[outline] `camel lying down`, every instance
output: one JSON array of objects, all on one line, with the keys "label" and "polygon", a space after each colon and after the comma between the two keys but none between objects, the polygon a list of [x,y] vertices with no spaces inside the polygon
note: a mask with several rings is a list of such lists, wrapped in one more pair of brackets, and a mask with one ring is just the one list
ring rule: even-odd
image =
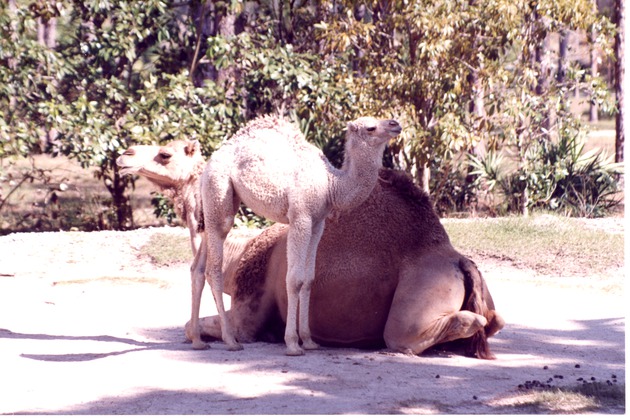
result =
[{"label": "camel lying down", "polygon": [[[381,170],[378,183],[365,203],[353,210],[340,212],[336,218],[328,220],[317,251],[315,276],[310,303],[310,325],[313,339],[318,343],[330,346],[359,347],[387,347],[392,350],[418,355],[434,345],[458,340],[468,355],[484,359],[494,358],[486,340],[504,327],[504,321],[496,311],[485,281],[473,262],[454,249],[427,195],[417,188],[405,174],[389,170]],[[242,343],[263,340],[281,341],[287,317],[287,292],[285,282],[287,266],[287,225],[277,224],[263,231],[243,232],[229,237],[225,244],[224,266],[225,290],[232,298],[232,307],[228,314],[237,340]],[[221,339],[222,333],[218,316],[200,319],[201,334],[207,339]]]}]

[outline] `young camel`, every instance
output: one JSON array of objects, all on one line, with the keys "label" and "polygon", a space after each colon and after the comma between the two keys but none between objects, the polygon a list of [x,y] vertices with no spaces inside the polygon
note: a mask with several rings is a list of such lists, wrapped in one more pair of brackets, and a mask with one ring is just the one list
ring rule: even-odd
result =
[{"label": "young camel", "polygon": [[195,209],[199,196],[199,179],[205,166],[206,162],[200,151],[200,145],[198,141],[173,141],[164,146],[140,145],[131,147],[124,152],[116,161],[122,175],[134,174],[143,176],[159,188],[162,193],[173,202],[175,212],[188,228],[190,233],[191,247],[194,256],[196,254],[201,242],[201,236],[198,230],[198,220]]},{"label": "young camel", "polygon": [[252,121],[213,154],[202,175],[200,185],[204,227],[201,246],[191,267],[192,285],[192,315],[186,332],[195,349],[203,349],[208,347],[200,338],[199,311],[205,276],[211,287],[221,325],[222,338],[231,350],[243,349],[236,340],[225,313],[223,302],[223,247],[225,239],[231,228],[239,205],[242,201],[256,213],[271,220],[288,224],[287,265],[286,284],[288,299],[285,339],[287,355],[303,355],[304,351],[298,342],[300,338],[305,349],[315,349],[319,346],[312,340],[309,323],[309,307],[311,288],[315,272],[315,256],[327,215],[358,206],[367,198],[376,184],[384,150],[388,141],[401,133],[401,126],[394,120],[379,120],[364,116],[348,124],[344,162],[341,169],[334,168],[320,150],[306,141],[302,133],[292,124],[273,116],[266,116]]}]

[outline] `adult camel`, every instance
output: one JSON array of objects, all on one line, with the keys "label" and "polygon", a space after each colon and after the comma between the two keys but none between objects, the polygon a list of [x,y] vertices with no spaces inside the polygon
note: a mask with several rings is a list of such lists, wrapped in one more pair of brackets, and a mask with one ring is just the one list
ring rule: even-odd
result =
[{"label": "adult camel", "polygon": [[[497,312],[485,281],[474,263],[454,249],[427,195],[414,185],[405,173],[382,169],[379,174],[379,180],[368,199],[360,207],[340,212],[328,220],[317,251],[315,275],[310,303],[310,326],[313,339],[318,343],[330,346],[359,347],[387,347],[392,350],[417,355],[434,345],[455,341],[469,355],[484,359],[494,359],[488,345],[488,338],[504,327],[504,321]],[[287,317],[287,294],[285,282],[287,267],[287,225],[277,224],[261,232],[257,231],[237,233],[225,243],[224,268],[225,292],[232,296],[232,307],[228,314],[237,340],[242,343],[263,340],[281,341]],[[200,319],[201,334],[206,338],[222,339],[219,317],[213,316]]]}]

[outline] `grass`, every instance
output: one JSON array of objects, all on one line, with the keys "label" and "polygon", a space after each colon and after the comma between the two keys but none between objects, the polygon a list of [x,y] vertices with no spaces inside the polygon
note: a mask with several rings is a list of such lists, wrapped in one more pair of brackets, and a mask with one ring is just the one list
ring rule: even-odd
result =
[{"label": "grass", "polygon": [[501,412],[507,411],[520,414],[565,414],[625,412],[625,384],[592,382],[574,386],[559,387],[543,390],[527,390],[514,397],[510,397],[491,403],[493,407],[500,408]]},{"label": "grass", "polygon": [[[540,273],[564,276],[604,273],[611,268],[624,267],[624,235],[620,233],[612,233],[587,227],[582,220],[552,215],[540,215],[527,218],[515,217],[484,219],[446,219],[442,221],[456,249],[472,258],[494,258],[510,262],[519,268],[530,268]],[[187,237],[171,234],[155,233],[141,250],[143,254],[149,256],[157,265],[166,265],[190,262],[190,245]]]},{"label": "grass", "polygon": [[[625,384],[608,383],[597,382],[585,383],[575,386],[552,387],[545,389],[533,389],[525,391],[519,391],[516,395],[512,395],[495,400],[481,403],[489,407],[487,414],[588,414],[596,413],[604,414],[615,414],[625,412]],[[413,398],[398,403],[400,408],[393,413],[416,414],[448,414],[454,412],[453,407],[438,401],[421,398]],[[472,395],[471,402],[477,399]]]},{"label": "grass", "polygon": [[140,250],[141,254],[149,256],[154,263],[161,266],[182,263],[190,263],[192,260],[190,246],[190,242],[188,238],[180,235],[167,234],[161,233],[156,233],[151,236],[148,241]]},{"label": "grass", "polygon": [[463,253],[472,257],[489,257],[510,261],[518,267],[530,267],[543,274],[569,275],[582,273],[603,272],[612,267],[622,267],[624,263],[624,235],[585,227],[583,221],[555,215],[540,215],[527,218],[519,217],[511,217],[491,219],[448,219],[443,222],[454,246]]},{"label": "grass", "polygon": [[614,118],[610,118],[608,119],[600,119],[596,122],[591,123],[590,121],[588,124],[591,131],[604,130],[615,130],[616,128],[616,122]]},{"label": "grass", "polygon": [[104,277],[92,278],[68,280],[53,282],[52,286],[67,286],[78,285],[93,284],[99,282],[104,283],[115,284],[121,286],[132,284],[144,284],[164,288],[168,286],[168,283],[163,280],[149,277],[116,277],[106,276]]}]

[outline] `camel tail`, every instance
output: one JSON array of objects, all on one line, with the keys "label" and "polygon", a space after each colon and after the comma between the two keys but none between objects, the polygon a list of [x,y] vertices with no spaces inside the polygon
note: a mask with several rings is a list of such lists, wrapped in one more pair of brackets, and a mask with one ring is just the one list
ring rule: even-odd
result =
[{"label": "camel tail", "polygon": [[[464,275],[465,286],[467,298],[466,298],[462,309],[484,316],[490,324],[494,312],[489,309],[483,293],[483,278],[473,261],[466,258],[461,258],[459,264],[460,268]],[[490,350],[486,333],[486,329],[482,328],[470,338],[466,340],[469,344],[468,353],[472,356],[482,359],[496,359]]]}]

